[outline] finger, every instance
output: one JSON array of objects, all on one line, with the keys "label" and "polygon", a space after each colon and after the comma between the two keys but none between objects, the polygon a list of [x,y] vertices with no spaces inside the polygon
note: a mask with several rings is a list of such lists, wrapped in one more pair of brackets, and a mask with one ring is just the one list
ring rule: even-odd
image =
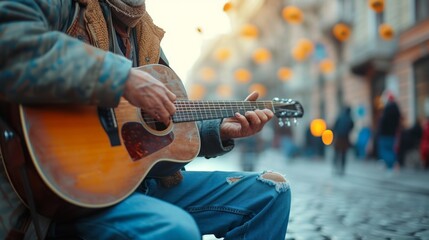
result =
[{"label": "finger", "polygon": [[274,117],[274,113],[269,109],[264,109],[262,110],[264,113],[268,118],[268,120],[272,119]]},{"label": "finger", "polygon": [[174,93],[167,89],[167,96],[169,99],[169,100],[173,102],[174,101],[178,98],[177,97]]},{"label": "finger", "polygon": [[261,123],[261,119],[259,119],[258,115],[253,111],[249,111],[245,113],[245,116],[247,120],[248,121],[250,126],[254,129],[258,128]]},{"label": "finger", "polygon": [[258,99],[259,95],[259,93],[255,91],[254,90],[251,94],[246,97],[245,101],[254,101]]},{"label": "finger", "polygon": [[255,112],[261,123],[263,123],[267,122],[269,118],[268,117],[265,113],[264,111],[257,109],[259,110],[255,110]]},{"label": "finger", "polygon": [[246,117],[239,113],[236,113],[235,116],[237,120],[240,124],[242,128],[246,129],[250,128],[250,124]]},{"label": "finger", "polygon": [[167,110],[167,109],[164,108],[159,111],[161,112],[158,112],[159,117],[160,119],[158,120],[162,122],[166,125],[168,125],[169,124],[171,115],[170,114]]},{"label": "finger", "polygon": [[174,115],[175,111],[176,113],[176,108],[175,104],[169,101],[165,101],[167,102],[164,102],[164,106],[168,112],[170,116]]}]

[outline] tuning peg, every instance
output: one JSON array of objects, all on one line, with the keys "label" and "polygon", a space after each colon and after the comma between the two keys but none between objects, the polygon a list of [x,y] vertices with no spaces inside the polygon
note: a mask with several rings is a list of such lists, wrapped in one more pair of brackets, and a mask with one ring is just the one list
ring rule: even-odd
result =
[{"label": "tuning peg", "polygon": [[293,122],[296,127],[298,124],[297,118],[293,118]]},{"label": "tuning peg", "polygon": [[282,119],[281,118],[277,119],[280,121],[278,123],[280,127],[283,127],[284,125],[284,123]]},{"label": "tuning peg", "polygon": [[289,118],[286,118],[285,120],[286,122],[286,124],[289,128],[291,125],[291,123]]}]

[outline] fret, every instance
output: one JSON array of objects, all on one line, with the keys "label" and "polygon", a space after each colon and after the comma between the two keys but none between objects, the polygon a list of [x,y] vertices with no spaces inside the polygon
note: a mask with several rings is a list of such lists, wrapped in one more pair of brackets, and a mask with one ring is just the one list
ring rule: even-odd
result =
[{"label": "fret", "polygon": [[[176,112],[173,117],[173,122],[186,122],[202,120],[216,119],[232,117],[234,116],[236,112],[237,112],[243,115],[248,111],[254,111],[257,109],[269,109],[276,113],[276,108],[280,107],[275,105],[272,101],[222,101],[206,100],[202,101],[198,100],[179,100],[175,102],[176,108]],[[295,112],[293,104],[288,105],[288,104],[281,103],[280,106],[285,109],[281,111],[291,111],[290,115]]]}]

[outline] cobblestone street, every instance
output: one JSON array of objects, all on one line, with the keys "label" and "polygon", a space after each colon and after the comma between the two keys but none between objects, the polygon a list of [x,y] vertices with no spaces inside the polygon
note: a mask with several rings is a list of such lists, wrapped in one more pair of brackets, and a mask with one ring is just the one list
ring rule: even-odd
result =
[{"label": "cobblestone street", "polygon": [[[386,173],[379,163],[349,160],[345,177],[333,176],[329,159],[297,159],[289,160],[283,159],[275,150],[269,150],[262,154],[256,166],[257,171],[268,169],[284,173],[290,182],[292,189],[292,209],[286,239],[293,240],[310,239],[308,240],[328,239],[429,239],[429,173],[415,170],[404,170],[390,174]],[[232,170],[240,170],[239,152],[234,152],[226,156],[211,160],[200,159],[194,160],[187,169],[191,170],[205,169]],[[204,240],[215,239],[211,236],[206,236]]]}]

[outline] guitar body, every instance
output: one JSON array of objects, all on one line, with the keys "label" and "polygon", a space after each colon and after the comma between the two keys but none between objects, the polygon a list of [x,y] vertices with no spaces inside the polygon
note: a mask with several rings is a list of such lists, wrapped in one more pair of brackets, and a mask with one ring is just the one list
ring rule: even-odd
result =
[{"label": "guitar body", "polygon": [[[20,136],[23,150],[15,149],[16,153],[3,153],[4,163],[10,180],[15,189],[24,202],[28,200],[22,180],[20,171],[23,161],[27,167],[36,207],[40,213],[49,217],[57,217],[74,213],[76,208],[86,210],[103,208],[116,204],[131,194],[139,185],[145,177],[162,177],[173,173],[196,157],[200,149],[200,139],[197,127],[195,122],[187,122],[165,126],[150,120],[145,114],[122,98],[119,106],[113,109],[79,105],[18,106],[10,111],[20,122],[18,132]],[[170,69],[161,65],[148,65],[140,68],[163,82],[180,99],[187,99],[183,85],[178,76]],[[8,141],[2,140],[2,149],[6,147]],[[20,161],[16,160],[17,155],[22,155]]]}]

